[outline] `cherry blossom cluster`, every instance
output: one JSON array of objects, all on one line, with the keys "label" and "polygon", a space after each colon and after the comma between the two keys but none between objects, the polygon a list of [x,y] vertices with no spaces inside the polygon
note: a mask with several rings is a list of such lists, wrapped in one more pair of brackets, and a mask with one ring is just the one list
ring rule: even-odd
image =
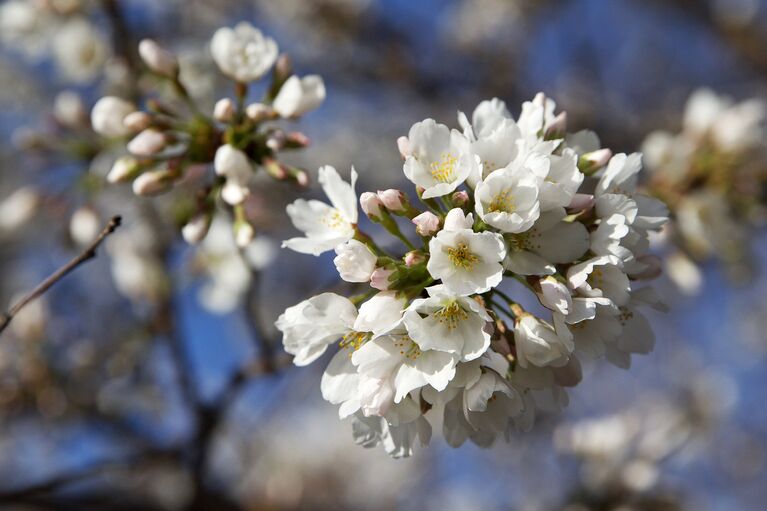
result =
[{"label": "cherry blossom cluster", "polygon": [[[629,368],[632,353],[648,353],[654,346],[654,335],[642,306],[662,307],[651,287],[638,285],[659,275],[660,261],[648,253],[650,232],[659,230],[667,220],[667,209],[659,200],[637,193],[637,180],[642,167],[640,154],[615,154],[601,147],[597,135],[588,131],[566,134],[566,113],[556,113],[555,103],[541,93],[524,105],[516,121],[501,100],[482,101],[470,118],[459,112],[460,131],[427,119],[412,126],[408,136],[398,140],[405,176],[417,187],[418,207],[399,189],[364,193],[358,198],[364,213],[407,247],[405,255],[388,253],[359,228],[354,168],[348,183],[330,166],[319,169],[319,181],[331,202],[298,199],[286,211],[304,236],[286,240],[283,246],[315,256],[334,249],[334,262],[342,280],[362,286],[361,294],[349,297],[326,291],[287,309],[275,323],[283,335],[284,348],[299,366],[310,364],[336,343],[339,347],[321,379],[323,398],[339,406],[340,418],[352,417],[355,440],[364,446],[381,445],[394,457],[410,456],[417,440],[424,444],[431,438],[431,423],[441,423],[445,440],[454,447],[468,440],[485,447],[514,428],[530,430],[538,413],[561,410],[569,402],[565,388],[576,385],[581,377],[580,360],[603,357],[619,367]],[[405,235],[403,224],[415,231]]]},{"label": "cherry blossom cluster", "polygon": [[708,89],[699,89],[690,96],[683,117],[682,130],[675,134],[663,131],[652,132],[645,140],[643,146],[648,168],[652,173],[649,190],[668,204],[676,219],[673,231],[669,230],[669,239],[677,249],[667,260],[669,274],[682,290],[692,294],[700,287],[701,277],[693,261],[699,262],[715,257],[727,263],[734,276],[742,279],[748,275],[747,269],[749,229],[763,222],[765,215],[764,183],[767,179],[767,132],[765,128],[767,106],[762,99],[751,99],[737,103]]},{"label": "cherry blossom cluster", "polygon": [[[169,191],[176,185],[194,180],[200,183],[195,207],[188,214],[182,232],[188,242],[197,243],[205,237],[211,224],[216,204],[223,203],[234,215],[233,227],[238,246],[244,247],[252,241],[255,232],[247,217],[244,205],[249,196],[254,177],[260,170],[277,180],[307,185],[307,172],[279,161],[279,152],[306,147],[310,141],[302,132],[286,131],[271,121],[294,120],[319,106],[325,98],[325,87],[321,77],[314,75],[300,77],[292,73],[290,59],[284,54],[280,55],[275,41],[244,21],[233,28],[221,28],[213,36],[210,47],[213,58],[221,72],[234,82],[235,99],[223,98],[216,102],[211,116],[199,107],[180,78],[179,62],[175,55],[152,40],[142,40],[138,48],[140,56],[148,69],[175,92],[181,104],[154,98],[146,100],[143,110],[127,99],[106,95],[96,103],[91,112],[91,125],[98,134],[127,144],[127,154],[117,159],[107,177],[109,182],[131,182],[136,195],[157,195]],[[248,103],[249,86],[270,74],[271,78],[262,101]],[[209,165],[214,169],[215,176],[199,179]]]}]

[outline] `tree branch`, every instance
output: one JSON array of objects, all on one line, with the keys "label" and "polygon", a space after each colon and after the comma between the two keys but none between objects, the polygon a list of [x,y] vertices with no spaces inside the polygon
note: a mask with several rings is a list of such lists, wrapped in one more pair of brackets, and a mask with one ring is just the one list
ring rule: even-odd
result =
[{"label": "tree branch", "polygon": [[96,251],[103,241],[119,227],[121,223],[121,216],[114,216],[104,228],[90,246],[82,253],[71,260],[52,274],[31,291],[14,304],[9,310],[0,316],[0,332],[1,334],[18,313],[22,309],[29,303],[38,298],[56,283],[72,271],[82,264],[96,257]]}]

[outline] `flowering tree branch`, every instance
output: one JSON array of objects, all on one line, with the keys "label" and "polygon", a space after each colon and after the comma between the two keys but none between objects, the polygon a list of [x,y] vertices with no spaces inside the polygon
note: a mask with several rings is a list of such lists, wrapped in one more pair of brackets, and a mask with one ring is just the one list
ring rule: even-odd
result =
[{"label": "flowering tree branch", "polygon": [[114,216],[99,234],[90,246],[84,251],[52,274],[31,291],[14,304],[9,310],[0,316],[0,332],[1,334],[13,319],[27,304],[36,299],[46,292],[52,286],[76,268],[88,261],[96,257],[96,251],[103,241],[119,227],[121,223],[121,216]]}]

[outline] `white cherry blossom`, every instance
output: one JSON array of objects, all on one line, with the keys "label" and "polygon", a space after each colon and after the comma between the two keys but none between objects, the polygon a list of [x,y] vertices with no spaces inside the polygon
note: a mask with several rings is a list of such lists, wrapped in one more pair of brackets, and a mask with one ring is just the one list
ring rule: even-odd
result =
[{"label": "white cherry blossom", "polygon": [[[486,292],[500,282],[503,276],[503,269],[502,265],[506,252],[502,237],[498,233],[486,232],[478,233],[468,228],[452,229],[445,228],[432,238],[429,244],[430,257],[427,266],[429,272],[435,279],[441,279],[446,289],[458,295],[467,295]],[[450,224],[446,220],[446,228]]]},{"label": "white cherry blossom", "polygon": [[408,137],[408,141],[410,153],[407,157],[404,164],[404,172],[407,178],[418,186],[424,188],[423,198],[431,198],[445,195],[452,192],[473,173],[477,173],[479,168],[479,158],[471,153],[468,139],[456,130],[450,131],[445,125],[439,124],[430,119],[412,125]]},{"label": "white cherry blossom", "polygon": [[336,170],[330,166],[326,166],[319,169],[319,181],[330,201],[330,205],[317,200],[310,200],[298,199],[287,207],[287,212],[295,226],[307,235],[302,238],[293,238],[283,242],[283,246],[302,253],[317,255],[330,250],[354,237],[355,227],[358,220],[357,200],[354,190],[357,177],[356,171],[352,167],[351,176],[351,184],[343,181]]},{"label": "white cherry blossom", "polygon": [[246,22],[240,22],[233,29],[226,27],[218,29],[211,40],[211,52],[216,63],[223,73],[240,82],[246,83],[259,79],[271,69],[278,56],[278,47],[274,40],[262,34],[262,32]]}]

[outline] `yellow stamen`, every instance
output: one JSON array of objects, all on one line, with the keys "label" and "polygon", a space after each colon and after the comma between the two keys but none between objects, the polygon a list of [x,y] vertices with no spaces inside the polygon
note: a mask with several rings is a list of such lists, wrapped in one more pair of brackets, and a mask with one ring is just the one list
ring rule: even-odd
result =
[{"label": "yellow stamen", "polygon": [[451,301],[441,309],[435,312],[434,315],[438,320],[438,322],[446,325],[449,330],[455,330],[462,320],[466,320],[468,318],[468,314],[464,309],[460,307],[456,301]]},{"label": "yellow stamen", "polygon": [[453,181],[455,178],[455,167],[458,161],[456,157],[449,153],[442,153],[440,160],[435,161],[430,164],[432,178],[441,183],[447,183]]},{"label": "yellow stamen", "polygon": [[470,270],[480,261],[479,257],[471,252],[467,244],[459,242],[456,248],[448,247],[446,251],[450,260],[454,266],[462,268],[465,270]]},{"label": "yellow stamen", "polygon": [[488,212],[498,212],[513,213],[516,209],[514,198],[510,189],[505,189],[494,197],[488,208]]},{"label": "yellow stamen", "polygon": [[418,345],[406,334],[402,334],[395,337],[394,343],[396,347],[400,348],[400,354],[412,360],[416,360],[422,353]]}]

